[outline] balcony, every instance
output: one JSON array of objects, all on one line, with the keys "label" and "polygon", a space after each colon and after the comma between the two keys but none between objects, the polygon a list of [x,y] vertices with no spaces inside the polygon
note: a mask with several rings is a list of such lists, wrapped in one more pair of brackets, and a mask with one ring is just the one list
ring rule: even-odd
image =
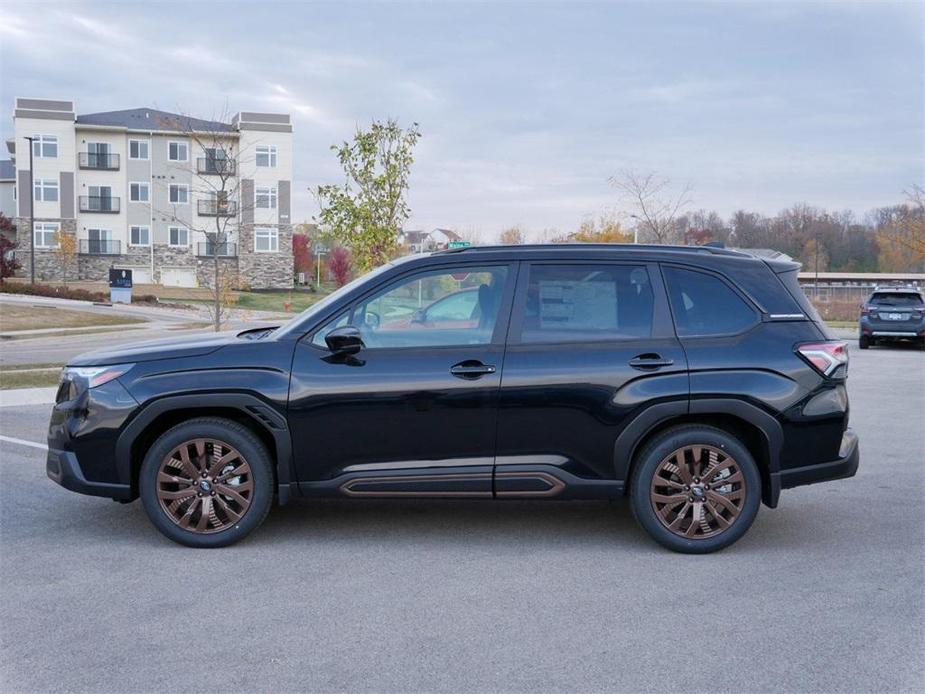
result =
[{"label": "balcony", "polygon": [[235,161],[231,159],[213,158],[207,157],[197,159],[197,173],[205,175],[226,175],[235,176]]},{"label": "balcony", "polygon": [[121,242],[118,240],[102,239],[80,239],[78,252],[83,255],[104,256],[116,256],[121,254]]},{"label": "balcony", "polygon": [[79,208],[80,212],[100,213],[120,213],[120,198],[108,196],[79,196]]},{"label": "balcony", "polygon": [[197,243],[196,251],[196,255],[200,257],[213,257],[217,255],[219,257],[237,257],[237,247],[235,243],[227,242],[218,244],[206,241]]},{"label": "balcony", "polygon": [[117,171],[120,167],[120,154],[104,153],[80,152],[78,156],[79,169]]},{"label": "balcony", "polygon": [[197,203],[197,211],[200,216],[214,216],[231,217],[237,215],[237,202],[228,200],[208,200],[199,200]]}]

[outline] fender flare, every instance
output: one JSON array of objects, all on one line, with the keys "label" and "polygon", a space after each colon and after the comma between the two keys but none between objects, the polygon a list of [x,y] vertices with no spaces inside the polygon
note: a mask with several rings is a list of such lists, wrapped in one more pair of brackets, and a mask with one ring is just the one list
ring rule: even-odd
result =
[{"label": "fender flare", "polygon": [[274,438],[277,454],[276,466],[278,503],[282,505],[290,499],[295,477],[292,473],[292,449],[290,432],[286,418],[264,401],[248,393],[225,393],[179,394],[155,399],[144,406],[119,435],[115,447],[117,474],[121,484],[132,485],[132,466],[131,449],[134,442],[153,421],[164,413],[179,409],[207,409],[215,407],[238,410],[252,420],[256,421]]},{"label": "fender flare", "polygon": [[768,478],[763,494],[764,503],[772,508],[776,506],[780,492],[779,469],[784,437],[781,425],[773,415],[758,407],[742,400],[727,398],[691,399],[687,402],[667,402],[651,406],[638,415],[621,433],[616,440],[614,450],[614,460],[616,479],[626,481],[630,465],[640,442],[657,427],[672,419],[686,415],[727,415],[735,417],[755,426],[762,434],[768,454]]}]

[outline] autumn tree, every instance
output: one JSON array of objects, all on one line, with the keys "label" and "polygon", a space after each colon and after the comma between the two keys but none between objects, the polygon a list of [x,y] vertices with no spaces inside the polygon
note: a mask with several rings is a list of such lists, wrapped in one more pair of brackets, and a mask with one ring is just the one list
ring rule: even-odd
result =
[{"label": "autumn tree", "polygon": [[659,244],[677,243],[681,240],[678,231],[677,221],[679,214],[691,201],[690,196],[691,188],[689,184],[684,186],[677,192],[673,192],[671,180],[654,172],[643,173],[628,169],[612,177],[609,182],[620,194],[623,199],[634,211],[633,217],[641,227],[643,240]]},{"label": "autumn tree", "polygon": [[925,271],[925,191],[921,186],[913,185],[909,190],[905,191],[906,203],[879,211],[876,238],[879,253],[880,269],[884,271]]},{"label": "autumn tree", "polygon": [[20,268],[20,264],[15,258],[13,254],[15,248],[15,244],[5,236],[0,235],[0,284],[6,278],[12,276]]},{"label": "autumn tree", "polygon": [[312,277],[313,262],[310,237],[305,234],[299,233],[295,233],[292,240],[293,246],[294,271],[296,275],[303,272],[306,277]]},{"label": "autumn tree", "polygon": [[399,232],[411,213],[406,199],[413,157],[413,150],[421,135],[416,122],[404,130],[395,119],[384,122],[374,120],[368,130],[357,129],[352,141],[332,146],[345,175],[344,183],[319,186],[315,191],[320,205],[319,221],[337,240],[351,250],[354,263],[361,272],[370,270],[390,260],[397,253]]},{"label": "autumn tree", "polygon": [[499,235],[499,243],[503,245],[523,245],[526,241],[525,232],[518,226],[511,226],[501,231]]},{"label": "autumn tree", "polygon": [[331,250],[328,265],[330,271],[334,277],[338,288],[344,285],[350,280],[351,268],[352,263],[350,253],[345,247],[336,247]]},{"label": "autumn tree", "polygon": [[559,236],[558,240],[563,240],[569,242],[592,243],[629,243],[633,241],[633,233],[623,230],[621,223],[612,215],[601,214],[596,221],[590,217],[583,220],[578,229],[563,238]]},{"label": "autumn tree", "polygon": [[55,246],[53,252],[57,259],[61,270],[62,282],[66,288],[68,279],[71,270],[76,262],[77,254],[77,239],[75,234],[64,232],[59,230],[54,233]]}]

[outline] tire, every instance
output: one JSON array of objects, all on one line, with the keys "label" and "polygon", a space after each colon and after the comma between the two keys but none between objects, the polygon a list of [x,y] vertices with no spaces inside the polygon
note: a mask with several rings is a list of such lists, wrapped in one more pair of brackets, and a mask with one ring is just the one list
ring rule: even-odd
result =
[{"label": "tire", "polygon": [[139,477],[140,496],[147,515],[156,528],[169,539],[189,547],[212,548],[230,545],[244,538],[263,522],[272,504],[274,477],[269,454],[257,437],[247,428],[233,421],[219,418],[197,418],[175,426],[158,438],[148,451],[142,464]]},{"label": "tire", "polygon": [[[667,430],[657,436],[643,448],[636,459],[630,483],[630,500],[634,515],[640,526],[662,545],[674,551],[695,554],[714,552],[733,544],[746,533],[757,515],[761,494],[761,479],[759,471],[750,453],[737,438],[718,428],[704,425],[684,425]],[[695,524],[694,513],[700,513],[701,521]],[[682,458],[685,462],[683,469],[678,465]]]},{"label": "tire", "polygon": [[870,345],[869,344],[869,338],[866,336],[861,336],[858,343],[859,349],[864,350],[868,349]]}]

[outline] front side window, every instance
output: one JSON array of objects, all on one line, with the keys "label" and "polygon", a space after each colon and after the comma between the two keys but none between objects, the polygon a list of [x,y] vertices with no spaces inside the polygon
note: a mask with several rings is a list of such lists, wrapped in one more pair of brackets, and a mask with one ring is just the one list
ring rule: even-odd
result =
[{"label": "front side window", "polygon": [[129,140],[129,158],[135,160],[149,160],[149,143],[145,140]]},{"label": "front side window", "polygon": [[35,201],[57,202],[59,199],[59,185],[57,180],[53,179],[36,179],[34,187],[34,197]]},{"label": "front side window", "polygon": [[137,246],[146,246],[150,245],[150,230],[148,226],[130,226],[130,245]]},{"label": "front side window", "polygon": [[188,204],[189,200],[189,189],[187,185],[181,184],[169,184],[169,201],[173,204]]},{"label": "front side window", "polygon": [[263,209],[277,209],[277,187],[257,187],[255,190],[255,207]]},{"label": "front side window", "polygon": [[676,328],[678,336],[717,335],[739,333],[754,325],[759,317],[753,308],[719,277],[701,272],[666,265],[664,272]]},{"label": "front side window", "polygon": [[654,302],[648,271],[644,266],[622,265],[563,264],[559,265],[535,265],[530,268],[520,339],[524,343],[540,343],[623,340],[649,337],[652,333]]},{"label": "front side window", "polygon": [[137,183],[130,183],[130,201],[135,202],[149,202],[149,183],[139,182]]},{"label": "front side window", "polygon": [[48,222],[36,222],[34,232],[35,246],[39,248],[56,248],[58,245],[56,235],[59,230],[59,224]]},{"label": "front side window", "polygon": [[168,159],[171,161],[184,162],[188,160],[188,144],[185,142],[172,141],[168,143]]},{"label": "front side window", "polygon": [[35,135],[33,138],[33,153],[34,157],[49,158],[57,158],[58,154],[58,141],[57,136],[49,135]]},{"label": "front side window", "polygon": [[169,227],[169,246],[176,246],[187,247],[189,244],[189,234],[188,229],[181,227]]},{"label": "front side window", "polygon": [[[508,266],[491,266],[433,270],[416,274],[400,281],[354,307],[350,322],[360,329],[365,345],[370,348],[409,348],[487,344],[491,341],[497,320],[508,270]],[[438,305],[448,303],[465,307],[474,297],[475,301],[471,311],[440,311]]]},{"label": "front side window", "polygon": [[257,227],[254,231],[255,252],[278,252],[278,229],[274,228],[261,228]]},{"label": "front side window", "polygon": [[277,167],[277,147],[270,145],[257,145],[256,150],[256,165],[259,167]]}]

